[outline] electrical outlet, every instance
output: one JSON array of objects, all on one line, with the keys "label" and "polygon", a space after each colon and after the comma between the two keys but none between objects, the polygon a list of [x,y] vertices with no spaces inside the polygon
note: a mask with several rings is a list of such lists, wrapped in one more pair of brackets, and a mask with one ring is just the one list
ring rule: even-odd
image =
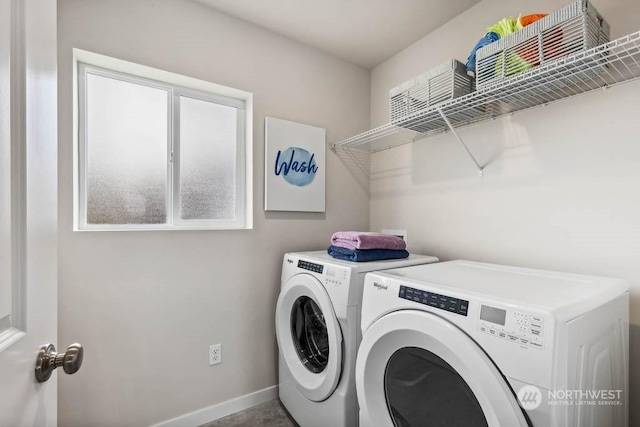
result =
[{"label": "electrical outlet", "polygon": [[218,344],[210,345],[209,350],[209,365],[219,364],[222,360],[221,345],[219,342]]}]

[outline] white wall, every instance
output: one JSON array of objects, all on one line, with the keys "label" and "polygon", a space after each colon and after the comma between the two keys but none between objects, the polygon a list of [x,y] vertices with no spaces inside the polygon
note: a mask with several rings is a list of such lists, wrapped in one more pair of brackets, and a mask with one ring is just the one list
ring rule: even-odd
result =
[{"label": "white wall", "polygon": [[[267,213],[263,211],[264,115],[268,115],[326,128],[328,142],[340,140],[369,126],[370,84],[368,71],[187,0],[59,0],[59,123],[60,245],[59,300],[60,347],[76,341],[86,345],[84,366],[78,374],[60,379],[59,421],[62,426],[118,426],[149,425],[277,384],[274,319],[282,254],[288,251],[326,248],[332,232],[341,229],[369,229],[369,197],[333,153],[327,151],[327,214]],[[75,47],[254,92],[254,229],[245,231],[100,232],[72,233],[72,51]],[[219,342],[223,345],[223,364],[208,367],[208,345]]]},{"label": "white wall", "polygon": [[[640,425],[640,306],[640,155],[638,109],[640,82],[631,82],[605,91],[601,91],[461,130],[460,134],[483,165],[487,164],[484,178],[479,178],[473,164],[452,136],[446,135],[372,155],[371,204],[371,229],[408,229],[409,249],[414,252],[432,254],[445,260],[461,258],[514,265],[626,278],[631,284],[631,315],[632,425]],[[534,2],[503,0],[485,0],[373,70],[371,118],[373,127],[388,122],[388,89],[453,57],[465,62],[469,52],[486,27],[506,16],[556,10],[569,0],[549,0]],[[611,25],[613,38],[638,30],[637,18],[640,14],[640,3],[634,0],[597,1],[593,2]]]}]

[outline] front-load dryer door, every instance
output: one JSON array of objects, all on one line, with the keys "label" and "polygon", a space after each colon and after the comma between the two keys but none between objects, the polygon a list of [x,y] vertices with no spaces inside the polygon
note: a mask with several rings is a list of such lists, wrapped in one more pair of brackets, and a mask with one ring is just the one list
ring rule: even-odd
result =
[{"label": "front-load dryer door", "polygon": [[356,365],[357,395],[361,410],[361,426],[433,427],[450,426],[479,427],[524,427],[529,425],[512,391],[501,374],[483,350],[467,335],[451,323],[436,315],[416,310],[402,310],[385,315],[375,322],[365,333],[359,349]]},{"label": "front-load dryer door", "polygon": [[329,296],[322,284],[312,276],[307,274],[299,274],[289,279],[283,286],[276,307],[276,333],[281,355],[284,360],[300,392],[312,401],[321,401],[327,399],[334,391],[340,378],[342,363],[342,333]]}]

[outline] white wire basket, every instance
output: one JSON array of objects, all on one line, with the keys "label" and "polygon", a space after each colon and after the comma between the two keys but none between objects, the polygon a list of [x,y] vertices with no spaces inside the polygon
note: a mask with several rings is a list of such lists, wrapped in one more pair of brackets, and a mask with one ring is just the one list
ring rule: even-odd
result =
[{"label": "white wire basket", "polygon": [[466,75],[464,64],[453,59],[418,76],[390,90],[389,118],[392,122],[416,112],[439,103],[469,94],[472,89],[472,79]]},{"label": "white wire basket", "polygon": [[[573,53],[584,51],[608,42],[610,31],[609,25],[590,2],[586,0],[579,0],[535,22],[512,34],[486,46],[478,50],[476,57],[476,85],[478,89],[486,88],[501,82],[520,73],[540,65]],[[595,73],[605,71],[594,69]]]}]

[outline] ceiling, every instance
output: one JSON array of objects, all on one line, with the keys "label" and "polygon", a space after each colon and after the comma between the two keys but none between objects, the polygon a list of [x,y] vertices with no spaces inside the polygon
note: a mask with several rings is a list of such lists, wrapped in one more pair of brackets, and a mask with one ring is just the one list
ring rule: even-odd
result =
[{"label": "ceiling", "polygon": [[277,0],[195,0],[229,15],[236,17],[296,40],[369,69],[381,63],[480,1],[477,0]]}]

